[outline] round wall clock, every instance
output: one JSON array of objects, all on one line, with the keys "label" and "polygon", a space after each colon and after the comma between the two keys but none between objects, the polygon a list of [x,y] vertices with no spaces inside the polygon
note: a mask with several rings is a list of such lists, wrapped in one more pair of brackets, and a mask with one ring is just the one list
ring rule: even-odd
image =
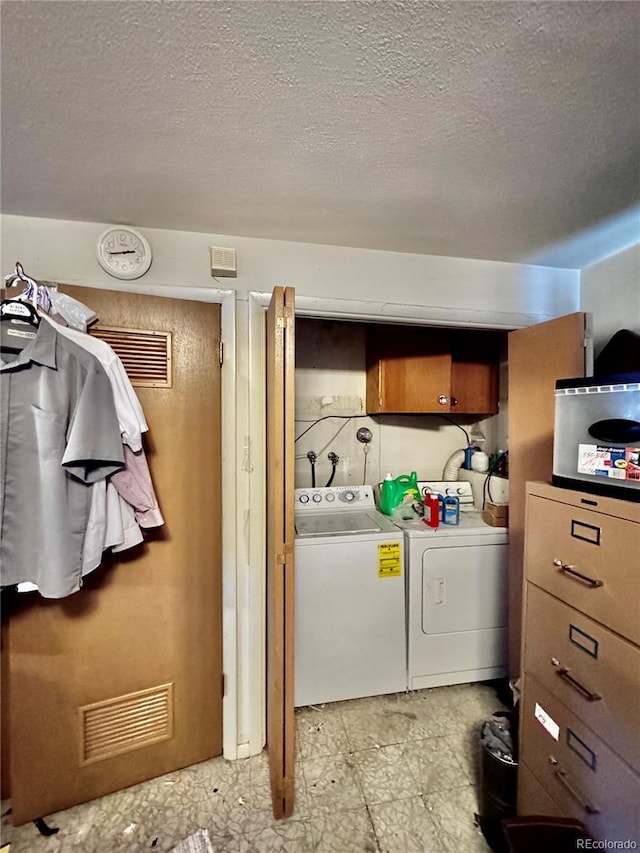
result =
[{"label": "round wall clock", "polygon": [[152,262],[152,253],[150,245],[143,235],[131,228],[123,226],[116,226],[107,230],[99,239],[97,245],[97,259],[104,270],[110,275],[120,279],[127,280],[139,278],[147,272]]}]

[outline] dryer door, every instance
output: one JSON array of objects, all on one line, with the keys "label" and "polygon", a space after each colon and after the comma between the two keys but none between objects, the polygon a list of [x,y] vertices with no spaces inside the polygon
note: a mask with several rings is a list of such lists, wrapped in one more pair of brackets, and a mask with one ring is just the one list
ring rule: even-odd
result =
[{"label": "dryer door", "polygon": [[446,634],[507,626],[507,544],[481,544],[479,545],[430,548],[424,550],[422,562],[422,632],[427,635]]}]

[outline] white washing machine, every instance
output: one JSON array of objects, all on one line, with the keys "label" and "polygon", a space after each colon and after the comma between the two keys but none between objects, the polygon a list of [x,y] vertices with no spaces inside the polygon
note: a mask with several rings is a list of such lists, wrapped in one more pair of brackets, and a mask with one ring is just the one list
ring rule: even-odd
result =
[{"label": "white washing machine", "polygon": [[294,705],[301,706],[403,691],[407,690],[403,532],[376,509],[371,486],[347,486],[295,490],[295,662]]},{"label": "white washing machine", "polygon": [[488,526],[474,508],[470,482],[420,482],[420,490],[457,496],[460,501],[460,522],[458,526],[441,524],[437,529],[428,528],[410,509],[393,519],[404,530],[407,574],[408,642],[408,686],[410,690],[499,678],[507,675],[507,529]]}]

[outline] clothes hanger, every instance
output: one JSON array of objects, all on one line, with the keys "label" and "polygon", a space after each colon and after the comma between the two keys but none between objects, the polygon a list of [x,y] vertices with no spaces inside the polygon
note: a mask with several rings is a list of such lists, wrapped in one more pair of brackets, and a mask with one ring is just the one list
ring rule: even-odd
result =
[{"label": "clothes hanger", "polygon": [[33,308],[35,313],[31,315],[36,321],[35,325],[39,324],[38,306],[48,314],[51,309],[52,301],[48,289],[26,274],[21,263],[17,260],[14,272],[5,277],[5,289],[21,284],[25,285],[25,289],[14,297],[10,297],[6,300],[9,304],[3,312],[23,315],[23,312],[17,311],[11,308],[11,302],[19,301]]},{"label": "clothes hanger", "polygon": [[0,321],[18,319],[37,327],[41,321],[38,312],[38,292],[40,287],[37,282],[25,273],[22,264],[17,260],[14,272],[5,277],[5,288],[16,286],[20,283],[26,285],[26,290],[22,293],[4,300],[0,304]]},{"label": "clothes hanger", "polygon": [[16,302],[31,306],[36,312],[29,312],[35,326],[39,321],[39,315],[43,313],[63,324],[86,333],[88,325],[98,319],[97,314],[91,309],[68,294],[59,292],[57,282],[39,282],[25,273],[22,265],[18,260],[14,272],[5,277],[5,289],[21,284],[25,285],[25,289],[14,297],[8,297],[9,304],[5,307],[0,309],[0,320],[3,314],[20,315],[26,322],[30,322],[23,311],[11,307],[11,302]]},{"label": "clothes hanger", "polygon": [[[26,275],[21,264],[17,261],[15,272],[5,277],[5,287],[13,287],[20,283],[25,284],[30,290],[24,292],[16,297],[4,299],[0,304],[0,321],[2,332],[0,338],[0,350],[4,353],[20,353],[28,341],[36,336],[34,331],[27,331],[28,327],[38,328],[40,321],[38,310],[37,293],[38,285],[33,279]],[[23,301],[26,292],[31,293],[31,301]]]},{"label": "clothes hanger", "polygon": [[36,287],[38,286],[36,281],[25,273],[23,266],[18,260],[16,263],[14,272],[6,276],[5,277],[5,288],[9,288],[15,286],[20,283]]}]

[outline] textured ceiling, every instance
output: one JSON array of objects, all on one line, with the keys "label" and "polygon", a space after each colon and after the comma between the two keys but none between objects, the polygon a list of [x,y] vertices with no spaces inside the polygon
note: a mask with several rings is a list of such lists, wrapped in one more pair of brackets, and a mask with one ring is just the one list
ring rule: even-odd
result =
[{"label": "textured ceiling", "polygon": [[636,2],[330,2],[298,0],[287,2],[60,2],[13,0],[2,5],[2,210],[7,213],[434,254],[512,261],[524,259],[618,214],[639,201],[640,4]]}]

